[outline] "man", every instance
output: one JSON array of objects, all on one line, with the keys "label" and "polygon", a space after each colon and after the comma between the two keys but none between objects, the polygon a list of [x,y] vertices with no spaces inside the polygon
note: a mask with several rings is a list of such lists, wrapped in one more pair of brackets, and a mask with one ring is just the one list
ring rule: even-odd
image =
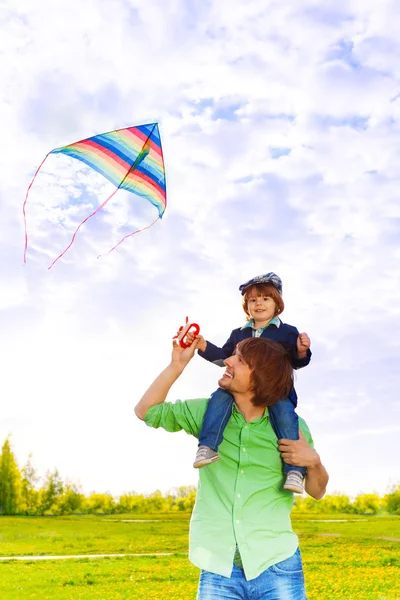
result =
[{"label": "man", "polygon": [[[300,419],[300,440],[279,440],[279,446],[269,420],[267,406],[286,396],[292,385],[292,369],[286,351],[276,341],[260,338],[250,338],[239,342],[234,355],[225,360],[226,370],[218,385],[232,394],[234,401],[231,417],[225,429],[219,460],[200,471],[196,504],[191,518],[189,559],[201,569],[198,600],[305,600],[304,579],[297,537],[291,529],[290,514],[293,502],[293,494],[281,488],[282,473],[281,456],[286,463],[306,466],[305,490],[317,500],[323,497],[329,477],[313,445],[307,425]],[[189,348],[183,349],[174,342],[171,362],[151,385],[135,408],[136,415],[150,426],[176,432],[182,429],[197,438],[209,400],[203,399],[166,403],[165,399],[170,389],[193,357],[198,343],[197,338]]]}]

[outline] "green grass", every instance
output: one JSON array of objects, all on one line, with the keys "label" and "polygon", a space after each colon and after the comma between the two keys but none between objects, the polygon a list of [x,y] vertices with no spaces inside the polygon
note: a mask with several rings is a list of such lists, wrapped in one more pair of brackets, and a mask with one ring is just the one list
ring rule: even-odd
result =
[{"label": "green grass", "polygon": [[343,536],[355,538],[359,537],[366,538],[384,536],[400,539],[400,517],[393,516],[371,517],[367,517],[347,515],[331,516],[333,515],[324,515],[317,518],[311,514],[306,515],[292,516],[292,522],[294,530],[303,534],[322,534],[335,533]]},{"label": "green grass", "polygon": [[[63,517],[0,517],[0,556],[29,555],[57,555],[113,553],[183,552],[187,551],[187,532],[188,516],[185,515],[179,519],[165,521],[159,516],[159,522],[123,522],[123,519],[138,519],[137,516],[124,515],[117,518],[113,516]],[[156,517],[141,516],[142,520]]]},{"label": "green grass", "polygon": [[73,561],[58,561],[38,563],[31,562],[23,563],[12,562],[0,565],[0,573],[2,585],[1,600],[24,600],[28,599],[47,600],[126,600],[131,599],[154,600],[168,599],[193,600],[196,596],[198,570],[189,563],[186,557],[177,555],[173,557],[149,558],[138,558],[88,559]]},{"label": "green grass", "polygon": [[[123,600],[133,599],[154,600],[195,600],[199,570],[192,566],[187,559],[188,515],[179,513],[175,515],[96,516],[56,518],[0,518],[0,552],[2,556],[84,554],[111,553],[174,552],[173,557],[134,557],[33,562],[0,561],[1,600],[23,600],[33,598],[40,600]],[[376,539],[380,537],[400,538],[400,517],[370,517],[315,515],[306,514],[293,516],[293,527],[299,535],[305,570],[308,596],[309,600],[400,600],[400,542]],[[124,523],[123,519],[157,519],[159,522]],[[322,522],[328,519],[336,519],[336,522]],[[339,518],[351,519],[340,523]]]}]

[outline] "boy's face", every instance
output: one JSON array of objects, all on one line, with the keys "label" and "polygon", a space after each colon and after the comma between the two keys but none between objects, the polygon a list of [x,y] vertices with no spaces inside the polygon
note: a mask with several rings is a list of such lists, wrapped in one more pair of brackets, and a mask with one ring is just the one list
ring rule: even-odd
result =
[{"label": "boy's face", "polygon": [[247,304],[248,312],[255,323],[258,322],[268,322],[276,315],[276,305],[274,301],[270,296],[264,295],[254,286],[249,292],[247,296]]}]

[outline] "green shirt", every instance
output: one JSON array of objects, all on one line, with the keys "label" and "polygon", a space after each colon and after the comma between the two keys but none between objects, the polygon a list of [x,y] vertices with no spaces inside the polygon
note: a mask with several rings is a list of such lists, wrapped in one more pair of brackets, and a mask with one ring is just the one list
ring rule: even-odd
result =
[{"label": "green shirt", "polygon": [[[247,580],[254,579],[270,566],[291,557],[298,547],[298,540],[291,527],[290,514],[293,503],[293,493],[282,490],[283,480],[282,462],[277,446],[277,438],[270,423],[267,409],[262,417],[248,423],[233,404],[232,415],[225,429],[223,442],[219,447],[219,460],[200,470],[197,497],[190,524],[189,558],[193,564],[200,568],[227,577],[231,575],[236,544],[239,550]],[[172,403],[166,402],[150,408],[145,415],[146,425],[156,428],[161,427],[170,432],[182,430],[198,438],[209,399],[197,399]],[[308,442],[312,445],[312,439],[305,421],[299,419],[301,429]]]}]

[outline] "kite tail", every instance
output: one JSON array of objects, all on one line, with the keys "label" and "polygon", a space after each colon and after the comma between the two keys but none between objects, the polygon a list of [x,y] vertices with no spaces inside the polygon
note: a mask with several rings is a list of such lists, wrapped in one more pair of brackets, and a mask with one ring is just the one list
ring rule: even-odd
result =
[{"label": "kite tail", "polygon": [[74,242],[76,236],[81,226],[85,223],[99,211],[109,202],[114,195],[118,192],[119,188],[114,190],[114,191],[102,204],[97,207],[95,211],[94,211],[79,224],[75,231],[69,244],[65,249],[52,263],[48,268],[49,271],[59,259],[67,252]]},{"label": "kite tail", "polygon": [[26,205],[28,197],[29,192],[32,186],[39,171],[47,158],[49,154],[49,152],[42,161],[37,169],[29,186],[27,190],[25,199],[23,205],[24,228],[25,236],[24,259],[24,263],[26,263],[26,257],[28,242],[27,228],[26,215]]},{"label": "kite tail", "polygon": [[138,229],[131,233],[125,236],[110,250],[106,253],[102,255],[98,255],[97,259],[108,255],[114,250],[128,238],[136,234],[146,230],[153,226],[160,218],[160,216],[149,225],[141,229]]},{"label": "kite tail", "polygon": [[[117,188],[102,204],[98,206],[96,210],[80,223],[73,235],[70,243],[67,247],[52,263],[48,268],[49,271],[54,265],[69,249],[72,245],[79,230],[81,226],[85,223],[108,203],[110,199],[114,196],[121,187],[124,182],[127,178],[130,173],[134,171],[141,162],[142,162],[149,152],[150,148],[150,140],[151,132],[148,136],[146,141],[136,159],[125,175]],[[152,132],[156,126],[154,124]],[[132,233],[136,233],[141,230],[136,231]],[[122,243],[123,239],[122,241],[118,243]]]}]

